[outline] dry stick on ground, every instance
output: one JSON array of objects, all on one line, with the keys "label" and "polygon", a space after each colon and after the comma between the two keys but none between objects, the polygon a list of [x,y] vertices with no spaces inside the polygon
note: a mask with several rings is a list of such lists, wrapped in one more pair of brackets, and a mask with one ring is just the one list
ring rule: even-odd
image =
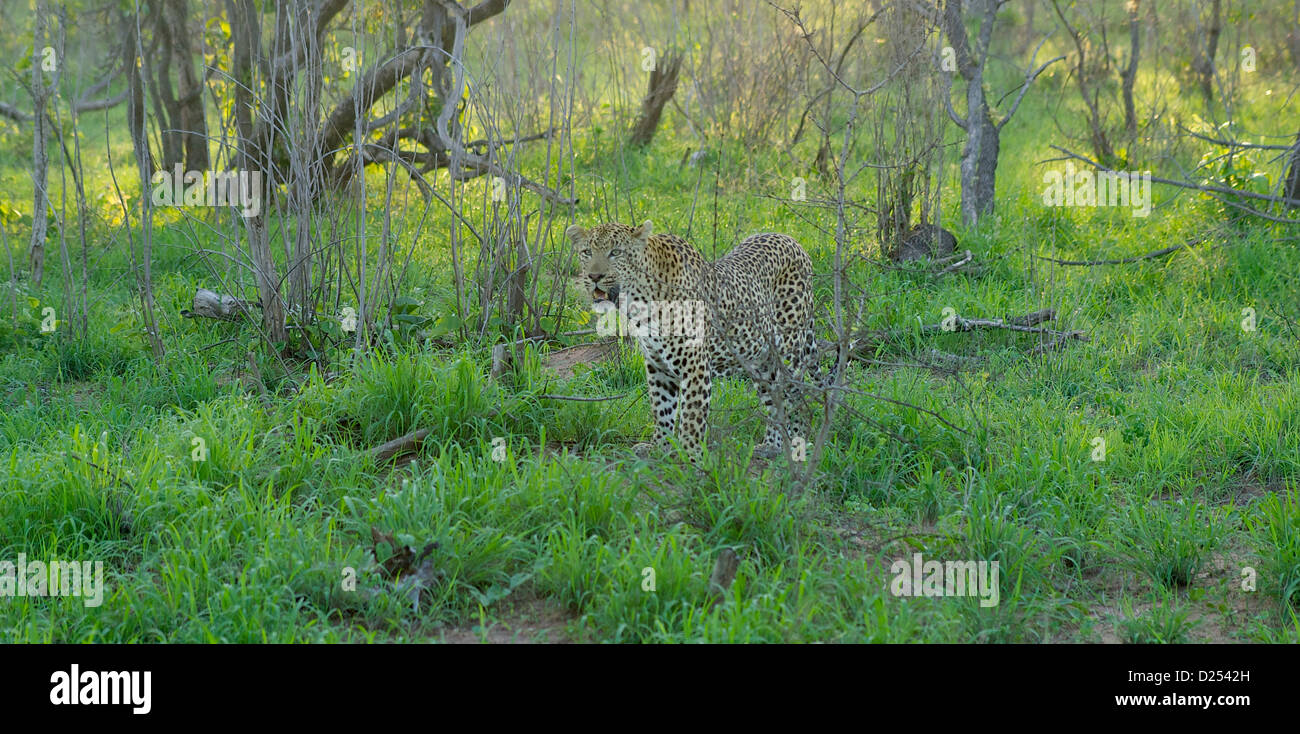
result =
[{"label": "dry stick on ground", "polygon": [[546,394],[538,396],[539,399],[562,400],[585,402],[598,402],[615,400],[629,396],[633,393],[630,391],[619,395],[590,397],[580,396]]},{"label": "dry stick on ground", "polygon": [[382,463],[396,456],[416,450],[423,441],[430,433],[430,429],[425,428],[413,431],[405,435],[370,449],[376,463]]},{"label": "dry stick on ground", "polygon": [[[936,277],[944,275],[957,270],[963,267],[972,261],[973,255],[970,250],[965,250],[963,255],[960,255],[961,259],[945,267],[936,273]],[[939,261],[941,263],[959,256],[957,254]]]},{"label": "dry stick on ground", "polygon": [[956,316],[950,328],[945,328],[944,324],[934,324],[922,326],[922,330],[927,332],[940,331],[969,331],[979,328],[998,328],[1031,333],[1060,333],[1053,330],[1036,327],[1037,324],[1055,319],[1056,313],[1054,309],[1049,308],[1008,319],[968,319]]},{"label": "dry stick on ground", "polygon": [[[950,329],[945,329],[942,323],[921,326],[924,333],[942,332],[946,333],[967,332],[979,329],[1002,329],[1026,333],[1048,334],[1061,343],[1069,340],[1090,341],[1086,333],[1080,330],[1062,331],[1038,327],[1037,324],[1056,319],[1055,309],[1048,308],[1020,316],[1003,319],[968,319],[959,317],[954,320]],[[864,355],[869,355],[880,342],[890,337],[890,332],[883,330],[864,330],[856,333],[850,340],[848,359],[873,363],[872,359],[864,359]],[[838,348],[838,344],[819,342],[819,352],[823,355],[835,352]],[[963,360],[967,358],[943,353],[934,354],[944,360]],[[920,368],[937,369],[929,365],[911,365]],[[1051,349],[1061,345],[1052,343]],[[1033,353],[1040,353],[1037,348]]]},{"label": "dry stick on ground", "polygon": [[1039,354],[1059,347],[1071,340],[1090,341],[1090,337],[1083,330],[1061,331],[1035,326],[1042,322],[1054,320],[1056,316],[1055,309],[1048,308],[1021,316],[1005,319],[969,319],[958,317],[953,321],[950,328],[944,328],[944,324],[923,325],[922,332],[966,332],[978,329],[1002,329],[1026,333],[1046,334],[1053,337],[1052,341],[1043,343],[1031,350],[1031,354]]}]

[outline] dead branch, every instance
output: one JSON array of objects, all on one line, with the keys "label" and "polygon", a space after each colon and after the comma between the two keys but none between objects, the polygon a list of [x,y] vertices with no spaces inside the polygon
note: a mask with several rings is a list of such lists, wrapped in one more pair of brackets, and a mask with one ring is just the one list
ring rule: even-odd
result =
[{"label": "dead branch", "polygon": [[1290,145],[1255,144],[1240,141],[1220,139],[1197,133],[1180,123],[1178,126],[1182,131],[1193,137],[1212,144],[1232,148],[1283,151],[1291,150],[1296,146]]},{"label": "dead branch", "polygon": [[1042,256],[1031,253],[1031,257],[1061,265],[1070,266],[1092,266],[1130,264],[1165,256],[1182,249],[1194,246],[1205,241],[1206,237],[1200,236],[1184,243],[1156,250],[1142,255],[1115,259],[1080,261],[1064,260]]},{"label": "dead branch", "polygon": [[32,115],[21,110],[15,106],[7,103],[0,102],[0,117],[6,118],[16,122],[29,122],[34,119]]},{"label": "dead branch", "polygon": [[950,422],[937,412],[906,402],[880,395],[850,388],[846,386],[832,385],[826,389],[840,391],[886,402],[902,407],[906,407],[931,416],[947,427],[973,438],[974,434]]},{"label": "dead branch", "polygon": [[[1300,200],[1263,194],[1220,186],[1198,184],[1188,181],[1152,176],[1149,181],[1197,191],[1229,195],[1275,203],[1284,204],[1289,206],[1300,205]],[[1119,173],[1119,172],[1093,160],[1056,145],[1050,146],[1068,157],[1084,162],[1098,170],[1107,173]]]},{"label": "dead branch", "polygon": [[[953,272],[963,267],[972,261],[973,257],[971,250],[965,250],[963,255],[960,260],[945,267],[936,273],[937,277]],[[946,260],[953,258],[944,258]],[[951,257],[957,257],[956,255]]]},{"label": "dead branch", "polygon": [[632,394],[632,392],[626,392],[618,395],[591,397],[547,394],[538,396],[540,399],[561,400],[585,402],[600,402],[620,399]]},{"label": "dead branch", "polygon": [[949,329],[942,323],[922,326],[922,331],[927,332],[944,331],[948,332],[959,331],[963,332],[978,329],[990,328],[1001,329],[1030,333],[1041,333],[1058,334],[1063,332],[1037,327],[1037,324],[1055,319],[1056,313],[1054,309],[1048,308],[1021,316],[1005,319],[968,319],[961,317],[956,317]]},{"label": "dead branch", "polygon": [[1073,340],[1088,342],[1090,339],[1083,331],[1073,331],[1065,333],[1061,333],[1050,341],[1041,343],[1029,352],[1032,355],[1040,355],[1059,348]]},{"label": "dead branch", "polygon": [[385,462],[399,455],[415,451],[430,433],[430,429],[425,428],[416,430],[371,449],[371,453],[377,463]]}]

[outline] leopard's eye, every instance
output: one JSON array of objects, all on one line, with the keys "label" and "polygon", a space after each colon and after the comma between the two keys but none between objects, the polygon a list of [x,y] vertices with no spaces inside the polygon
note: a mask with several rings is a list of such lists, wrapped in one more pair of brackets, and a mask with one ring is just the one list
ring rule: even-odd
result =
[{"label": "leopard's eye", "polygon": [[621,254],[621,250],[616,248],[609,251],[609,257],[616,257]]},{"label": "leopard's eye", "polygon": [[584,257],[590,257],[591,255],[591,250],[589,249],[585,249],[580,253]]}]

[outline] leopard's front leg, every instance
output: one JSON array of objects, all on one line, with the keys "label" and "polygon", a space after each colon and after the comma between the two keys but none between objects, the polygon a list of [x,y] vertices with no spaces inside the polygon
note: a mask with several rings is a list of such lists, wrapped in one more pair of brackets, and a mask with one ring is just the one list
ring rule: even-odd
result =
[{"label": "leopard's front leg", "polygon": [[678,405],[678,420],[677,433],[681,446],[692,455],[697,455],[704,444],[711,398],[711,381],[710,360],[707,348],[702,343],[683,346],[679,369],[681,377]]},{"label": "leopard's front leg", "polygon": [[679,383],[677,378],[669,369],[657,364],[648,356],[645,362],[647,380],[647,388],[653,419],[655,423],[654,442],[660,446],[664,446],[673,432],[675,420],[678,412],[679,394]]}]

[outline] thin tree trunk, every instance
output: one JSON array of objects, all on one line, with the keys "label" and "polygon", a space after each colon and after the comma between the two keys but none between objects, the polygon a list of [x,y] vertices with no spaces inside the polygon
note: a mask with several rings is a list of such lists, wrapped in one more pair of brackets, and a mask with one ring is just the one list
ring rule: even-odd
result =
[{"label": "thin tree trunk", "polygon": [[1215,73],[1215,60],[1219,38],[1222,30],[1221,19],[1221,0],[1213,0],[1211,7],[1211,16],[1208,28],[1204,36],[1204,44],[1197,47],[1193,67],[1200,77],[1200,84],[1203,97],[1208,101],[1213,98],[1213,85]]},{"label": "thin tree trunk", "polygon": [[254,131],[250,112],[253,102],[253,72],[256,54],[260,54],[259,11],[252,0],[226,0],[230,15],[234,45],[232,69],[236,81],[235,104],[236,125],[239,136],[239,166],[242,172],[261,173],[262,186],[253,188],[251,195],[259,199],[255,215],[243,217],[249,250],[255,271],[255,278],[263,315],[263,327],[271,343],[283,345],[288,341],[283,302],[279,290],[279,279],[271,252],[267,222],[267,191],[271,185],[268,148],[253,139]]},{"label": "thin tree trunk", "polygon": [[628,144],[639,147],[649,145],[657,129],[664,107],[672,98],[675,93],[682,59],[680,55],[668,54],[657,64],[651,73],[648,90],[643,100],[640,114],[631,132]]},{"label": "thin tree trunk", "polygon": [[[153,197],[149,194],[153,172],[149,166],[148,147],[144,116],[140,115],[140,127],[132,127],[130,132],[134,145],[138,174],[141,185],[141,261],[136,270],[141,299],[142,313],[146,334],[155,360],[160,360],[166,353],[158,328],[152,284],[152,227]],[[133,63],[127,71],[134,78],[133,84],[143,84],[140,80],[141,70]],[[136,55],[143,55],[138,31],[133,37]]]},{"label": "thin tree trunk", "polygon": [[[31,70],[31,92],[34,104],[33,117],[33,155],[32,172],[34,188],[33,223],[30,244],[30,260],[33,282],[38,286],[42,283],[45,263],[45,241],[47,236],[48,186],[47,118],[45,108],[51,88],[42,77],[47,30],[48,8],[45,0],[38,0],[36,7],[33,55]],[[56,57],[56,62],[61,67],[63,59]]]},{"label": "thin tree trunk", "polygon": [[1300,207],[1300,133],[1297,134],[1294,146],[1288,155],[1288,161],[1289,167],[1285,185],[1284,196],[1290,200],[1287,207],[1292,208]]},{"label": "thin tree trunk", "polygon": [[[1140,57],[1140,38],[1141,24],[1139,18],[1139,12],[1140,0],[1130,0],[1128,7],[1129,19],[1130,49],[1128,63],[1122,75],[1122,94],[1125,118],[1125,128],[1129,141],[1130,150],[1137,135],[1137,126],[1136,111],[1133,93]],[[1129,158],[1133,157],[1130,151]]]},{"label": "thin tree trunk", "polygon": [[195,72],[193,59],[195,55],[191,43],[191,35],[187,26],[189,15],[188,0],[168,0],[162,15],[168,28],[172,60],[178,69],[179,87],[179,97],[175,99],[171,117],[179,130],[177,134],[182,145],[186,171],[206,171],[210,166],[207,142],[207,131],[202,96],[204,87],[201,79]]}]

